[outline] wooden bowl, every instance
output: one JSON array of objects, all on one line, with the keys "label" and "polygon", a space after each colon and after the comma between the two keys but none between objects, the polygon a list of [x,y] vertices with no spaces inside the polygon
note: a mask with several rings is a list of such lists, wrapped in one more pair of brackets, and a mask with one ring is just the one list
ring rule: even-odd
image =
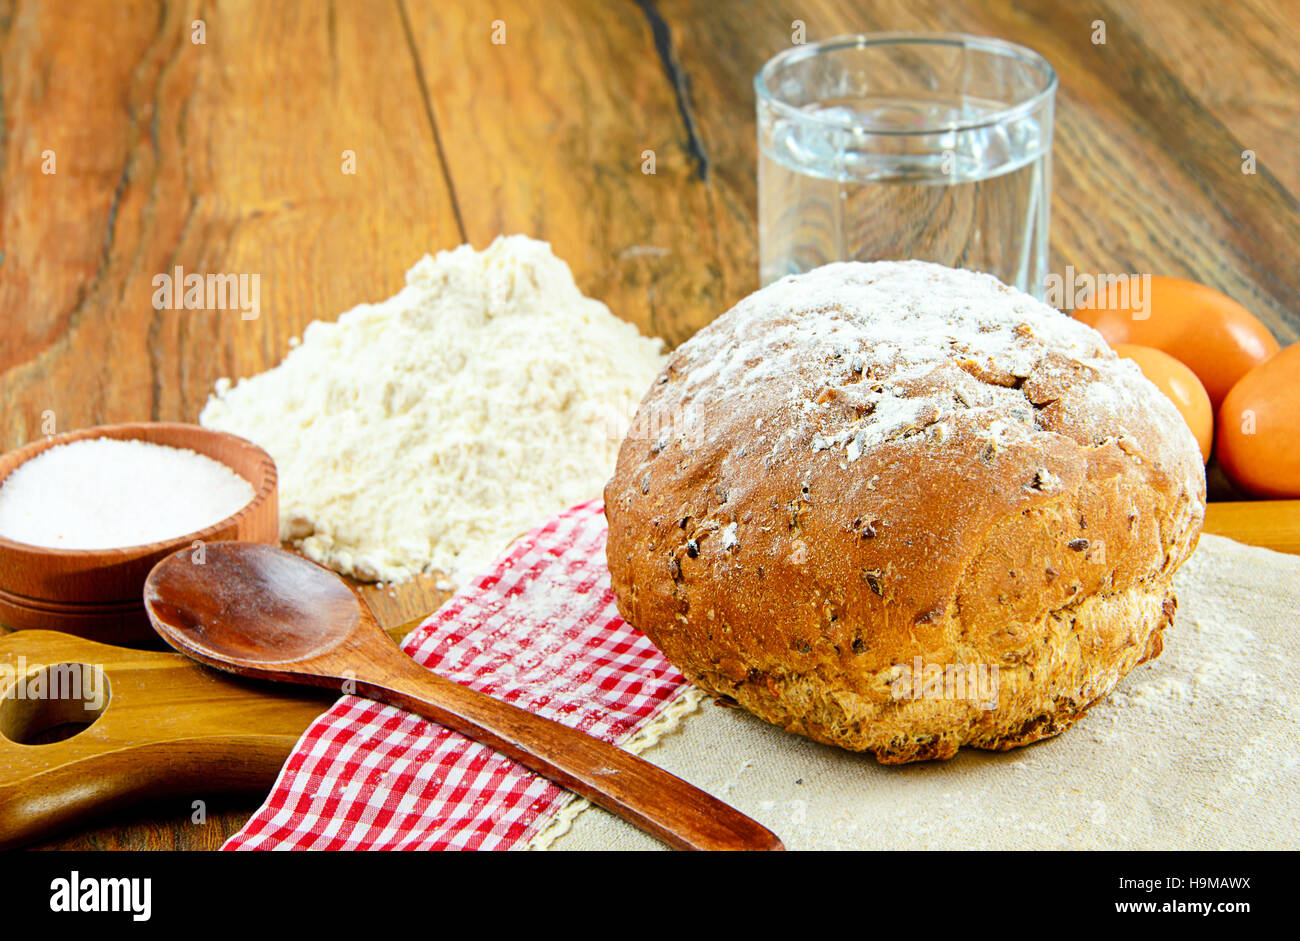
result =
[{"label": "wooden bowl", "polygon": [[251,484],[256,495],[243,509],[205,529],[168,540],[124,548],[72,550],[33,546],[0,537],[0,624],[16,630],[37,628],[63,631],[103,642],[135,644],[157,640],[143,608],[143,585],[150,570],[163,556],[197,541],[239,540],[278,544],[278,505],[277,472],[273,459],[255,444],[233,435],[183,423],[136,423],[94,427],[52,436],[0,456],[0,486],[15,468],[53,446],[91,438],[132,439],[194,451],[227,465]]}]

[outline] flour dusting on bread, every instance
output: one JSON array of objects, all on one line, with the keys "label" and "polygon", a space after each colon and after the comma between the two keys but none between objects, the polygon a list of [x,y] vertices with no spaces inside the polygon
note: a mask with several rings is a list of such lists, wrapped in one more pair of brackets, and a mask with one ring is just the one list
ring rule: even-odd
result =
[{"label": "flour dusting on bread", "polygon": [[[785,384],[780,433],[763,441],[773,455],[804,444],[815,451],[833,451],[855,461],[871,446],[888,440],[942,445],[959,426],[1000,446],[1044,430],[1033,422],[1033,402],[1023,385],[1033,375],[1048,377],[1066,357],[1087,367],[1068,402],[1057,401],[1058,409],[1085,409],[1093,420],[1124,436],[1137,408],[1159,425],[1163,437],[1181,446],[1190,433],[1172,404],[1145,394],[1148,383],[1134,363],[1118,358],[1095,330],[984,274],[915,261],[829,264],[803,276],[790,276],[741,301],[722,324],[700,332],[681,368],[684,429],[701,422],[703,410],[731,409],[766,413],[774,403],[764,383]],[[794,375],[809,376],[810,383],[789,382]]]}]

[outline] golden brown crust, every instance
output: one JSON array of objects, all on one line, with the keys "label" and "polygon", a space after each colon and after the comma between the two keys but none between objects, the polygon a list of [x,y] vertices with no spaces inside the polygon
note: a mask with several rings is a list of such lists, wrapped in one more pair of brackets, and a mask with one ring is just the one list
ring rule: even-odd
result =
[{"label": "golden brown crust", "polygon": [[[677,350],[643,402],[606,492],[609,567],[621,614],[650,637],[693,683],[789,730],[894,762],[951,757],[960,744],[1003,749],[1058,733],[1140,661],[1156,654],[1173,611],[1172,574],[1194,547],[1204,513],[1204,477],[1196,443],[1169,402],[1110,351],[1095,332],[984,276],[918,263],[832,265],[759,291]],[[898,668],[914,665],[997,667],[998,705],[991,709],[972,698],[896,698]]]}]

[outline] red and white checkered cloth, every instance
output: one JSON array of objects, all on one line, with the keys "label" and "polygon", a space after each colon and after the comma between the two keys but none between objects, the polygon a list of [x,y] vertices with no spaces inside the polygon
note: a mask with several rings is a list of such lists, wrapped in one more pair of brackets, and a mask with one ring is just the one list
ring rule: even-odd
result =
[{"label": "red and white checkered cloth", "polygon": [[[622,620],[617,614],[604,553],[607,530],[600,500],[576,506],[534,529],[406,638],[402,648],[417,661],[447,678],[616,744],[626,741],[686,688],[686,682],[645,636]],[[492,749],[399,709],[346,694],[308,728],[291,754],[266,802],[223,849],[506,849],[523,845],[573,796]]]}]

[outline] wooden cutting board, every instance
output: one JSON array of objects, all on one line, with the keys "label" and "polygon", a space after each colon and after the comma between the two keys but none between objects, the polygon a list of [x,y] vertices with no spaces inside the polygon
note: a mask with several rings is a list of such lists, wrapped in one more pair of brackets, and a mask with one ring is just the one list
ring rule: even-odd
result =
[{"label": "wooden cutting board", "polygon": [[[201,802],[215,794],[268,791],[300,734],[337,696],[329,691],[256,683],[208,670],[175,653],[137,650],[107,645],[56,632],[32,630],[0,636],[0,849],[18,845],[119,807],[161,797],[188,797]],[[69,731],[92,720],[91,726],[64,740],[42,743],[61,728]]]}]

